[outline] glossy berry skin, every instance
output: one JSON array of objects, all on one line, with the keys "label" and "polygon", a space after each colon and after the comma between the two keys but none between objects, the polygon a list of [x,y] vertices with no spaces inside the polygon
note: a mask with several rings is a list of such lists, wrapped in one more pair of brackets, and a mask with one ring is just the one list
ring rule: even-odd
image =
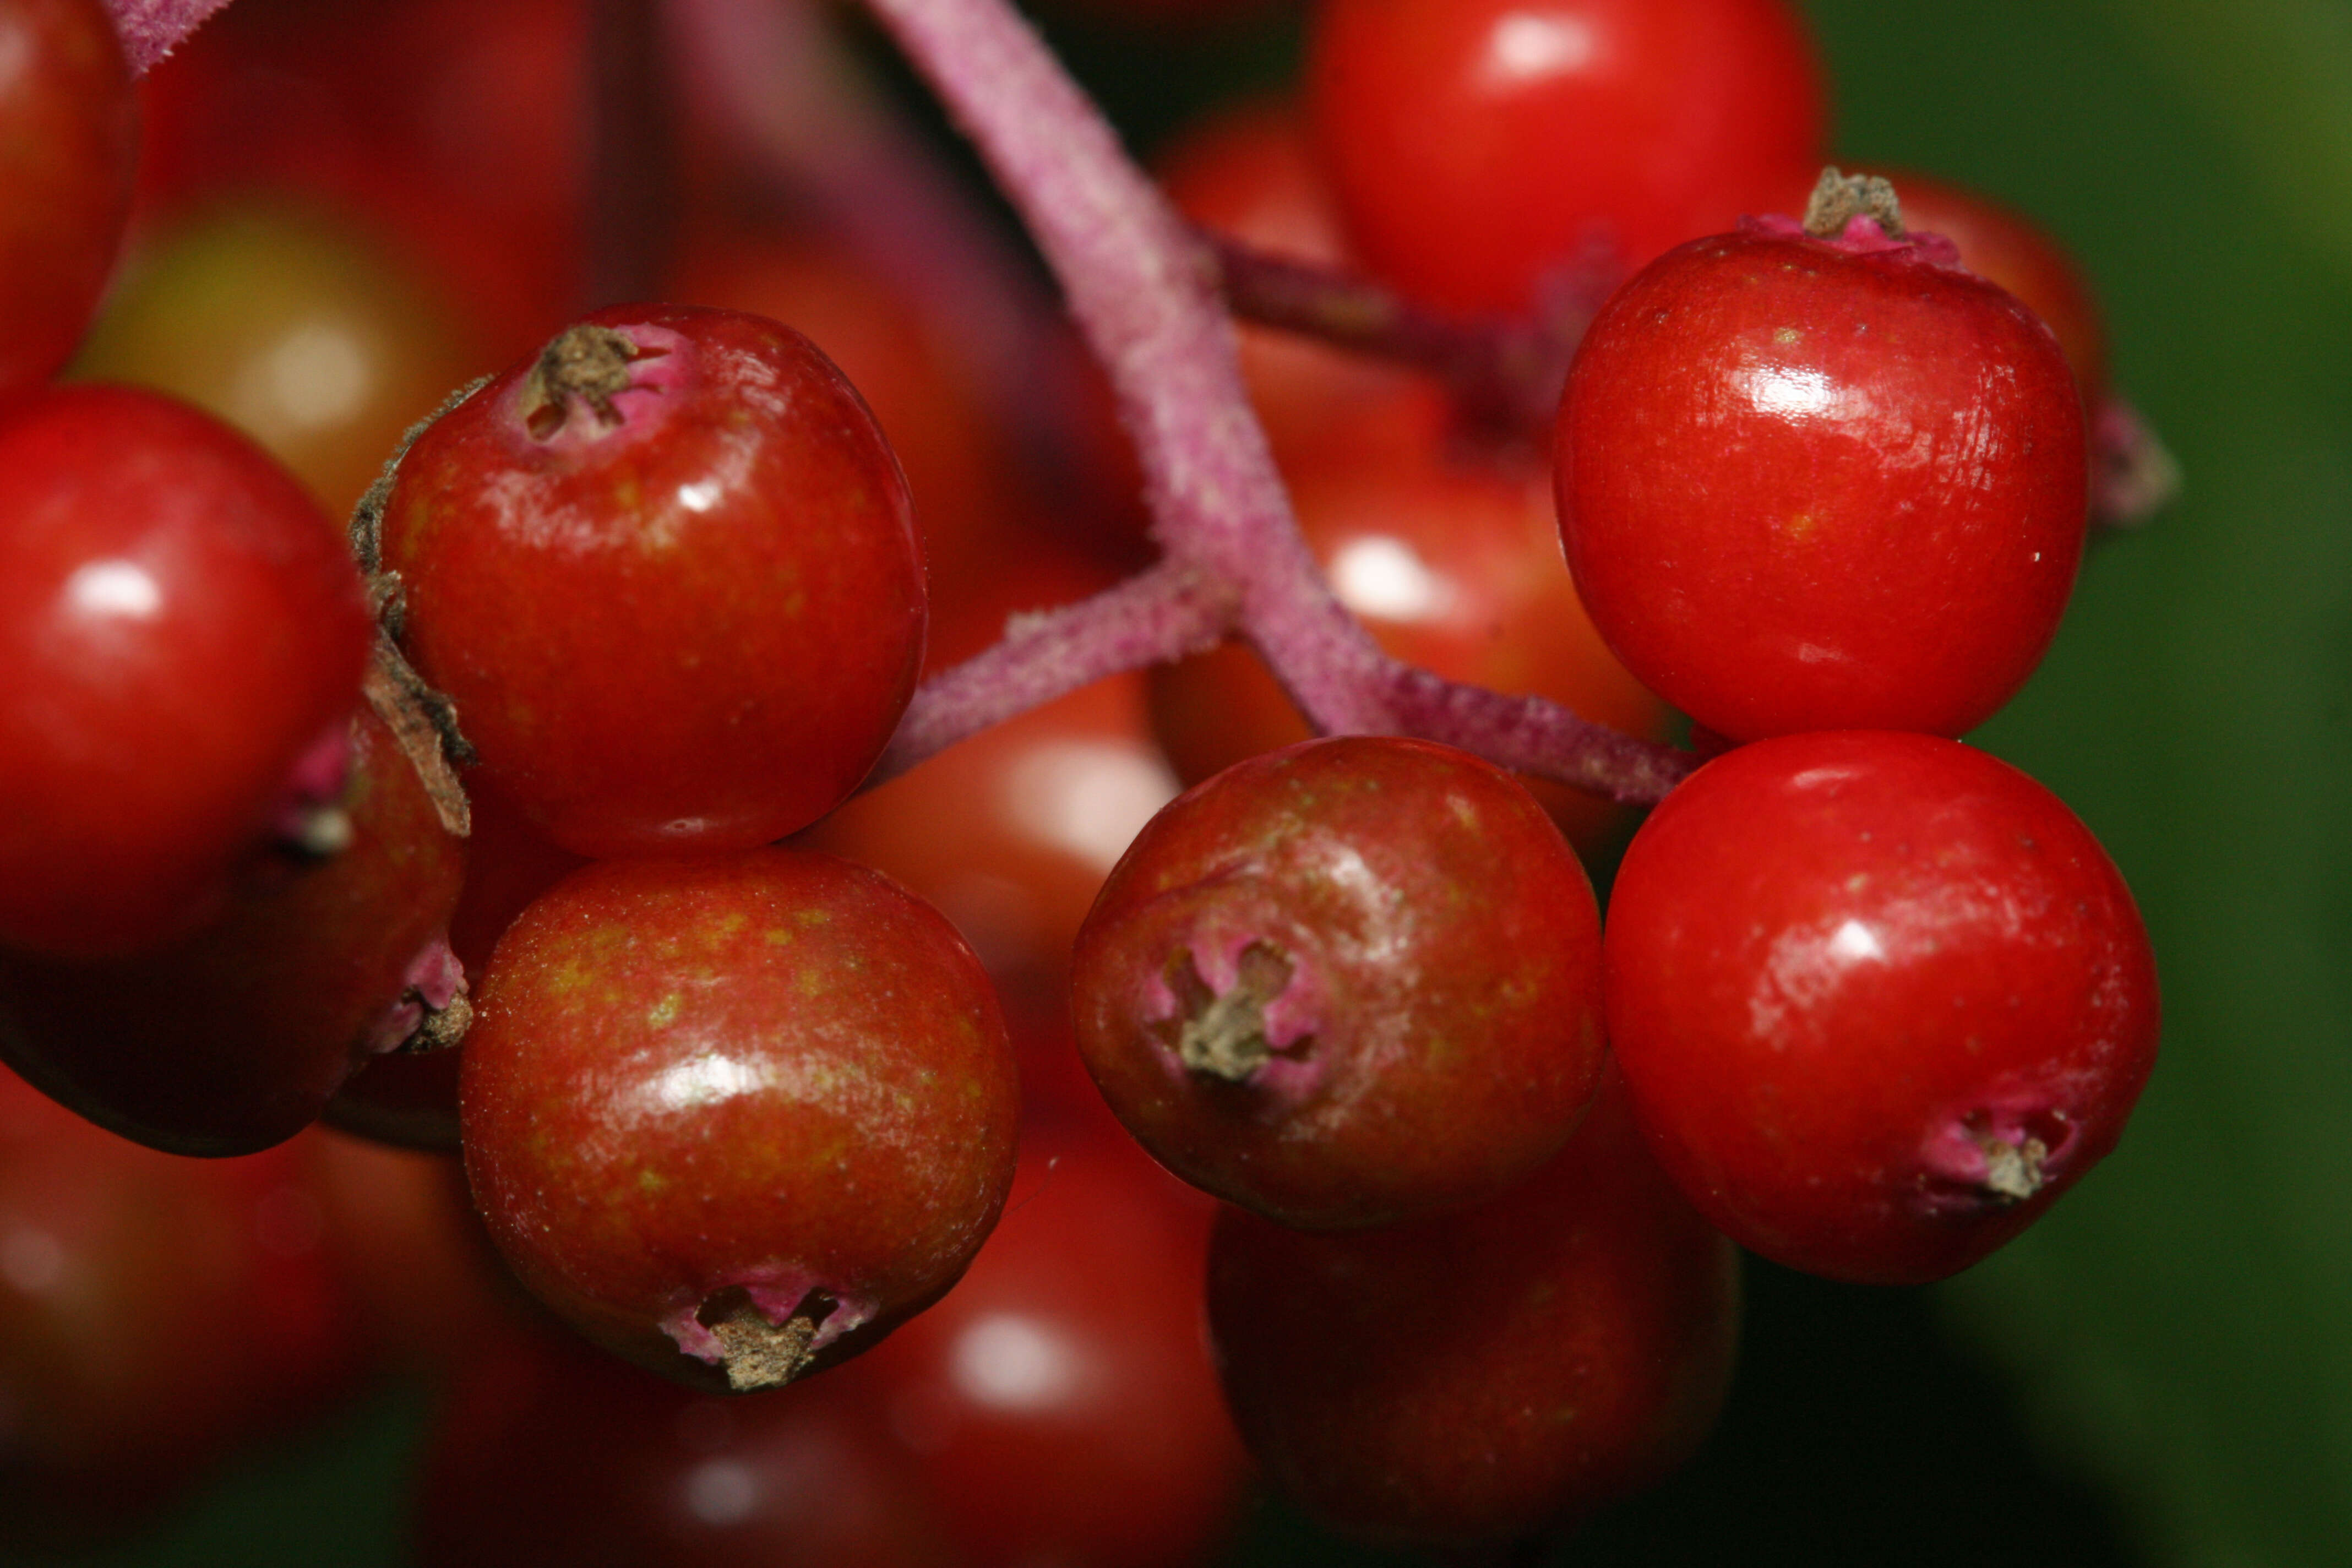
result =
[{"label": "glossy berry skin", "polygon": [[135,104],[128,68],[110,13],[100,0],[0,0],[0,58],[8,63],[0,83],[0,396],[36,386],[61,367],[83,332],[112,268],[129,211],[137,144]]},{"label": "glossy berry skin", "polygon": [[764,1387],[865,1347],[953,1284],[994,1223],[1012,1174],[1019,1099],[1010,1044],[983,971],[944,919],[876,873],[817,853],[763,848],[724,856],[599,862],[572,875],[533,903],[498,944],[464,1049],[458,1108],[468,1179],[496,1243],[525,1286],[593,1340],[671,1375],[716,1386]]},{"label": "glossy berry skin", "polygon": [[266,845],[295,795],[298,767],[341,731],[356,699],[373,628],[341,533],[287,473],[244,437],[182,403],[134,389],[89,385],[54,387],[16,402],[0,420],[0,943],[67,956],[118,953],[184,934],[220,906],[240,865]]},{"label": "glossy berry skin", "polygon": [[1563,1144],[1591,1098],[1601,1065],[1597,912],[1582,867],[1532,796],[1497,767],[1454,749],[1402,738],[1344,737],[1311,742],[1243,762],[1181,796],[1144,829],[1106,883],[1074,950],[1073,1005],[1079,1051],[1113,1111],[1155,1157],[1199,1187],[1291,1226],[1360,1228],[1473,1202],[1519,1180]]},{"label": "glossy berry skin", "polygon": [[1559,293],[1563,280],[1596,269],[1619,277],[1671,246],[1801,200],[1820,168],[1824,114],[1820,70],[1799,15],[1780,0],[1328,0],[1317,11],[1307,59],[1309,110],[1352,237],[1370,268],[1412,296],[1455,310],[1524,313]]},{"label": "glossy berry skin", "polygon": [[404,458],[383,525],[382,559],[406,591],[404,644],[424,679],[452,697],[484,773],[562,847],[588,856],[750,847],[801,828],[845,796],[870,769],[910,695],[921,658],[926,610],[921,560],[897,461],[854,389],[804,337],[760,317],[680,306],[607,309],[584,320],[633,356],[614,375],[625,389],[548,400],[532,362],[517,365],[433,426]]},{"label": "glossy berry skin", "polygon": [[2025,681],[2054,635],[2079,566],[2087,503],[2084,417],[2071,370],[2050,331],[2008,294],[1941,260],[1949,251],[1931,245],[1886,245],[1865,219],[1866,238],[1832,243],[1759,225],[1696,242],[1662,257],[1612,298],[1579,347],[1557,426],[1556,478],[1563,537],[1577,586],[1604,638],[1633,674],[1702,725],[1736,741],[1819,728],[1887,728],[1957,735],[1990,717]]},{"label": "glossy berry skin", "polygon": [[1512,1541],[1578,1523],[1605,1505],[1654,1484],[1687,1458],[1712,1426],[1729,1383],[1740,1312],[1737,1251],[1694,1212],[1645,1153],[1612,1069],[1568,1149],[1517,1188],[1458,1215],[1353,1235],[1294,1232],[1235,1209],[1223,1213],[1211,1239],[1208,1311],[1229,1402],[1246,1442],[1281,1493],[1335,1530],[1383,1545],[1444,1547]]},{"label": "glossy berry skin", "polygon": [[107,960],[54,960],[0,950],[0,1058],[62,1103],[124,1137],[173,1153],[212,1156],[248,1153],[282,1142],[310,1125],[349,1078],[381,1053],[399,1046],[423,1018],[416,993],[446,1005],[457,975],[444,938],[463,876],[463,845],[443,829],[431,801],[387,727],[363,706],[352,721],[351,775],[340,803],[350,822],[351,843],[320,864],[285,868],[240,888],[217,918],[183,940]]},{"label": "glossy berry skin", "polygon": [[1789,1266],[1844,1280],[1923,1283],[1961,1269],[2015,1236],[2115,1145],[2156,1058],[2159,1017],[2154,957],[2127,888],[2090,832],[2047,790],[2007,764],[1956,742],[1911,733],[1822,732],[1758,742],[1710,762],[1654,811],[1628,850],[1613,889],[1605,946],[1610,1035],[1654,1151],[1697,1206],[1740,1244]]}]

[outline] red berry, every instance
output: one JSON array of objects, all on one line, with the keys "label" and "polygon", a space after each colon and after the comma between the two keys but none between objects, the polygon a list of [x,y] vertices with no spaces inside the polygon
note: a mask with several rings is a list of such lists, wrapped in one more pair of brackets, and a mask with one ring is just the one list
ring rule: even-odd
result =
[{"label": "red berry", "polygon": [[1091,1568],[1181,1568],[1210,1561],[1238,1514],[1246,1465],[1203,1340],[1200,1294],[1210,1205],[1155,1166],[1116,1129],[1024,1142],[1023,1187],[968,1275],[943,1300],[841,1374],[911,1455],[971,1568],[1013,1568],[1053,1562]]},{"label": "red berry", "polygon": [[184,398],[253,436],[339,516],[349,516],[408,426],[433,412],[453,386],[487,369],[447,301],[394,252],[356,225],[292,203],[247,198],[144,237],[75,361],[76,376],[138,384]]},{"label": "red berry", "polygon": [[0,0],[0,396],[37,385],[62,366],[83,332],[112,268],[129,211],[137,141],[135,106],[129,72],[109,9],[99,0]]},{"label": "red berry", "polygon": [[242,888],[219,917],[183,940],[105,960],[57,960],[0,951],[0,1058],[62,1103],[124,1136],[173,1153],[243,1154],[284,1141],[310,1124],[349,1077],[380,1053],[401,1044],[424,1019],[424,1005],[445,1005],[459,974],[442,936],[459,893],[462,846],[443,830],[431,801],[386,726],[363,706],[351,723],[351,779],[342,797],[351,842],[324,862]]},{"label": "red berry", "polygon": [[313,1418],[352,1386],[362,1328],[331,1266],[299,1143],[236,1160],[189,1161],[136,1146],[68,1113],[0,1069],[0,1406],[10,1414],[5,1465],[0,1465],[0,1557],[40,1563],[144,1526],[246,1442]]},{"label": "red berry", "polygon": [[1736,740],[1824,728],[1891,728],[1958,735],[1994,713],[2032,673],[2057,629],[2081,556],[2088,495],[2084,414],[2071,371],[2050,331],[2007,293],[1939,260],[1933,246],[1885,243],[1860,218],[1874,241],[1824,241],[1759,226],[1696,242],[1658,259],[1612,298],[1581,343],[1559,413],[1556,448],[1560,521],[1575,582],[1601,634],[1634,675],[1705,727]]},{"label": "red berry", "polygon": [[1352,235],[1368,264],[1406,292],[1451,310],[1525,312],[1595,263],[1619,276],[1671,246],[1801,199],[1820,166],[1823,113],[1820,72],[1800,16],[1781,0],[1324,0],[1310,40],[1307,72],[1312,116]]},{"label": "red berry", "polygon": [[435,423],[404,458],[383,522],[382,560],[406,589],[404,644],[423,678],[450,696],[486,775],[562,846],[585,856],[749,847],[803,827],[845,797],[871,768],[909,698],[921,658],[925,609],[922,563],[896,459],[855,390],[804,337],[756,316],[677,306],[640,306],[600,310]]},{"label": "red berry", "polygon": [[249,441],[208,416],[158,395],[107,386],[69,386],[20,400],[0,424],[0,942],[63,955],[120,952],[187,931],[220,904],[238,867],[270,837],[297,793],[325,783],[296,777],[307,756],[343,734],[372,637],[360,584],[340,533],[293,479]]},{"label": "red berry", "polygon": [[950,1287],[992,1226],[1011,1177],[1019,1100],[1009,1042],[983,971],[944,919],[877,874],[824,855],[767,848],[689,860],[613,860],[584,868],[534,901],[499,943],[464,1049],[459,1112],[468,1175],[495,1240],[526,1286],[592,1338],[658,1370],[747,1389],[781,1382],[866,1345]]},{"label": "red berry", "polygon": [[2153,954],[2127,889],[2093,836],[2052,794],[2013,768],[1958,743],[1917,734],[1820,732],[1759,742],[1713,761],[1669,796],[1633,839],[1614,886],[1605,942],[1610,1036],[1654,1152],[1701,1210],[1741,1244],[1787,1265],[1839,1279],[1889,1283],[1933,1280],[1971,1264],[2026,1226],[2116,1143],[2157,1054],[2158,1007]]},{"label": "red berry", "polygon": [[1210,1248],[1208,1310],[1229,1399],[1246,1442],[1277,1488],[1306,1510],[1349,1535],[1392,1544],[1470,1545],[1577,1523],[1607,1504],[1655,1483],[1685,1459],[1712,1426],[1727,1391],[1738,1330],[1737,1252],[1692,1211],[1644,1152],[1612,1071],[1568,1149],[1517,1188],[1461,1214],[1371,1232],[1335,1236],[1295,1232],[1236,1210],[1222,1215]]},{"label": "red berry", "polygon": [[414,1507],[416,1562],[424,1568],[583,1568],[590,1563],[646,1568],[751,1568],[758,1564],[825,1564],[829,1568],[945,1568],[958,1563],[909,1465],[875,1429],[869,1415],[827,1378],[752,1400],[731,1401],[684,1389],[576,1345],[538,1335],[513,1339],[463,1370],[428,1435]]},{"label": "red berry", "polygon": [[1143,830],[1106,884],[1074,952],[1074,1008],[1081,1053],[1116,1115],[1158,1159],[1195,1185],[1290,1225],[1338,1228],[1379,1225],[1476,1200],[1517,1181],[1559,1149],[1584,1110],[1600,1070],[1597,910],[1581,866],[1532,796],[1497,767],[1447,747],[1394,737],[1315,741],[1244,762],[1181,796]]}]

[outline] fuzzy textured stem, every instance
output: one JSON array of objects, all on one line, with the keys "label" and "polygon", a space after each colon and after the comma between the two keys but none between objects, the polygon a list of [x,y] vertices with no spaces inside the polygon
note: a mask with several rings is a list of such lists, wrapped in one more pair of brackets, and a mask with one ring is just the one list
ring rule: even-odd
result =
[{"label": "fuzzy textured stem", "polygon": [[1435,315],[1372,280],[1255,249],[1231,237],[1202,229],[1203,241],[1213,248],[1226,301],[1236,317],[1429,371],[1449,382],[1466,417],[1515,435],[1548,430],[1558,405],[1569,364],[1587,318],[1581,315],[1549,327],[1507,319],[1459,320]]},{"label": "fuzzy textured stem", "polygon": [[224,6],[228,0],[108,0],[133,76],[142,75],[170,52],[212,14]]},{"label": "fuzzy textured stem", "polygon": [[[1690,766],[1687,757],[1587,723],[1553,704],[1456,685],[1386,658],[1332,594],[1305,544],[1241,381],[1231,320],[1219,299],[1217,258],[1120,149],[1114,133],[1033,30],[1002,0],[866,0],[973,142],[1062,283],[1073,312],[1108,374],[1139,457],[1166,572],[1187,574],[1198,592],[1229,591],[1240,628],[1316,728],[1329,732],[1411,732],[1464,743],[1530,771],[1584,784],[1626,800],[1655,800]],[[1020,680],[1027,664],[1017,639],[929,684],[917,701],[920,724],[891,754],[910,760],[977,728],[1023,704],[985,701]],[[1037,685],[1049,697],[1070,688],[1067,667]],[[1118,592],[1079,608],[1096,616]]]},{"label": "fuzzy textured stem", "polygon": [[1170,561],[1074,605],[1014,617],[998,645],[924,683],[867,783],[877,785],[962,738],[1104,678],[1201,651],[1219,641],[1231,625],[1231,599],[1190,569]]}]

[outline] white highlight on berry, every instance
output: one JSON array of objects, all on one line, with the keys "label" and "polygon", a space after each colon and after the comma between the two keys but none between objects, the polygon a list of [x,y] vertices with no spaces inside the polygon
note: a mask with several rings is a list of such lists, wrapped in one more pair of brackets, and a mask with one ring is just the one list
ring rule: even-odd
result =
[{"label": "white highlight on berry", "polygon": [[1337,553],[1331,564],[1330,580],[1342,603],[1360,615],[1399,621],[1423,619],[1445,608],[1450,598],[1449,585],[1443,577],[1432,572],[1408,543],[1391,538],[1368,538],[1352,542]]},{"label": "white highlight on berry", "polygon": [[1736,377],[1740,391],[1758,410],[1789,418],[1822,417],[1842,412],[1841,393],[1825,372],[1760,363],[1743,370]]},{"label": "white highlight on berry", "polygon": [[1084,1386],[1087,1370],[1078,1356],[1028,1321],[1015,1315],[997,1314],[979,1320],[956,1339],[950,1373],[957,1388],[976,1404],[1005,1410],[1040,1410],[1068,1403]]},{"label": "white highlight on berry", "polygon": [[314,323],[295,331],[243,370],[233,387],[229,402],[237,423],[261,429],[316,429],[335,426],[352,418],[372,395],[373,379],[368,349],[349,331],[332,324]]},{"label": "white highlight on berry", "polygon": [[761,1064],[709,1053],[693,1057],[664,1070],[655,1081],[651,1092],[656,1101],[666,1109],[680,1110],[710,1103],[762,1089],[771,1079]]},{"label": "white highlight on berry", "polygon": [[718,1527],[740,1523],[753,1512],[762,1498],[760,1479],[745,1464],[730,1459],[712,1459],[697,1466],[689,1472],[686,1483],[687,1506],[693,1517],[703,1523]]},{"label": "white highlight on berry", "polygon": [[698,513],[706,513],[717,505],[721,494],[721,488],[716,481],[705,479],[683,484],[677,489],[677,500],[682,508]]},{"label": "white highlight on berry", "polygon": [[1885,961],[1886,955],[1875,934],[1860,920],[1847,919],[1833,933],[1827,945],[1827,951],[1833,956],[1852,962],[1865,960]]},{"label": "white highlight on berry", "polygon": [[54,1288],[63,1277],[66,1260],[65,1250],[58,1239],[47,1231],[20,1226],[11,1230],[0,1244],[0,1276],[17,1290],[28,1294],[42,1294]]},{"label": "white highlight on berry", "polygon": [[1107,874],[1143,826],[1180,791],[1178,782],[1161,761],[1129,744],[1072,741],[1035,747],[1004,776],[1003,798],[1024,830]]},{"label": "white highlight on berry", "polygon": [[110,560],[88,563],[76,570],[67,581],[65,590],[68,602],[79,615],[148,619],[159,613],[163,604],[162,589],[145,568],[131,561]]},{"label": "white highlight on berry", "polygon": [[1487,54],[1476,68],[1485,84],[1507,86],[1579,70],[1592,60],[1599,44],[1591,25],[1578,19],[1523,12],[1503,18],[1491,33]]}]

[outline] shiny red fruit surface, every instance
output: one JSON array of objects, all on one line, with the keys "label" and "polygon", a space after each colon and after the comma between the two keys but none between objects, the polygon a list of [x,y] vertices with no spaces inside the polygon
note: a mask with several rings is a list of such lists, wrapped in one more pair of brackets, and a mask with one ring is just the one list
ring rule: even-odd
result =
[{"label": "shiny red fruit surface", "polygon": [[1156,1158],[1204,1190],[1292,1226],[1346,1229],[1383,1224],[1485,1198],[1524,1176],[1563,1144],[1591,1098],[1601,1067],[1597,910],[1582,867],[1536,801],[1501,769],[1453,748],[1401,738],[1345,737],[1312,742],[1244,762],[1181,796],[1145,828],[1108,879],[1074,951],[1073,1006],[1080,1053],[1114,1112]]},{"label": "shiny red fruit surface", "polygon": [[1459,1546],[1507,1542],[1579,1522],[1608,1504],[1657,1482],[1691,1455],[1713,1425],[1729,1382],[1740,1319],[1737,1251],[1690,1208],[1645,1153],[1612,1071],[1568,1149],[1525,1183],[1490,1202],[1445,1218],[1340,1237],[1295,1232],[1234,1209],[1221,1215],[1209,1252],[1209,1314],[1229,1400],[1249,1447],[1286,1497],[1340,1532],[1390,1545]]},{"label": "shiny red fruit surface", "polygon": [[137,141],[135,103],[127,66],[109,10],[100,0],[0,0],[0,395],[34,387],[61,367],[83,332],[112,268],[130,209]]},{"label": "shiny red fruit surface", "polygon": [[1614,886],[1605,942],[1610,1036],[1654,1152],[1701,1210],[1742,1245],[1796,1268],[1862,1282],[1925,1282],[1963,1268],[2016,1235],[2114,1147],[2156,1058],[2159,1016],[2154,958],[2128,889],[2093,836],[2052,794],[2009,765],[1957,742],[1911,733],[1814,733],[1759,742],[1717,758],[1668,797],[1633,841]]},{"label": "shiny red fruit surface", "polygon": [[0,950],[0,1058],[62,1103],[124,1137],[175,1153],[215,1156],[249,1152],[289,1139],[320,1116],[323,1106],[361,1066],[400,1044],[423,1018],[411,987],[447,984],[443,938],[463,877],[463,846],[442,828],[433,805],[387,727],[363,706],[352,721],[352,775],[341,798],[352,841],[320,864],[286,868],[240,889],[220,915],[187,939],[99,961],[47,960]]},{"label": "shiny red fruit surface", "polygon": [[1073,1568],[1184,1568],[1210,1562],[1239,1514],[1248,1464],[1224,1405],[1204,1338],[1200,1296],[1210,1205],[1153,1165],[1123,1134],[1100,1124],[1029,1139],[1007,1215],[964,1279],[946,1298],[840,1375],[909,1454],[970,1568],[1016,1568],[1046,1562]]},{"label": "shiny red fruit surface", "polygon": [[517,365],[431,426],[404,458],[383,524],[382,563],[400,575],[407,597],[404,643],[423,677],[453,698],[486,776],[562,847],[591,856],[750,847],[801,828],[845,796],[870,769],[910,696],[922,653],[926,610],[922,563],[898,463],[861,399],[816,347],[787,327],[737,312],[656,304],[597,311],[558,341],[599,359],[593,371],[541,374],[538,360]]},{"label": "shiny red fruit surface", "polygon": [[675,1376],[741,1388],[780,1382],[866,1345],[951,1286],[992,1226],[1011,1180],[1019,1106],[1011,1045],[983,971],[945,920],[881,876],[825,855],[767,848],[688,860],[614,860],[585,867],[532,903],[498,944],[463,1051],[459,1114],[468,1176],[493,1237],[525,1285],[593,1340]]},{"label": "shiny red fruit surface", "polygon": [[118,952],[182,934],[221,904],[238,865],[268,840],[293,794],[298,763],[346,719],[355,700],[373,630],[342,535],[297,482],[252,443],[211,417],[157,394],[96,385],[51,388],[15,403],[0,423],[0,942],[64,955]]},{"label": "shiny red fruit surface", "polygon": [[1824,115],[1821,73],[1801,17],[1784,0],[1324,0],[1313,27],[1307,67],[1310,111],[1351,233],[1367,264],[1405,292],[1449,310],[1523,313],[1544,303],[1581,273],[1621,276],[1671,246],[1801,200],[1820,168]]},{"label": "shiny red fruit surface", "polygon": [[1990,717],[2025,682],[2055,634],[2078,568],[2088,503],[2083,404],[2063,352],[2046,327],[2007,293],[1937,259],[1927,246],[1826,242],[1759,226],[1692,243],[1661,258],[1612,298],[1580,346],[1557,423],[1556,477],[1562,531],[1578,589],[1602,636],[1635,676],[1700,723],[1735,741],[1822,728],[1885,728],[1957,735]]}]

